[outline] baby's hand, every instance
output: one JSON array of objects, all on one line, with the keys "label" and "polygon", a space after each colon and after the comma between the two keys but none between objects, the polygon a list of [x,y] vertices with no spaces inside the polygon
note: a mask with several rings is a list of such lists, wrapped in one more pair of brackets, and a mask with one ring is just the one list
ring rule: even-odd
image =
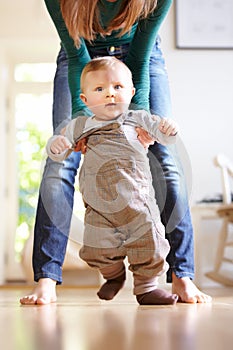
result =
[{"label": "baby's hand", "polygon": [[65,136],[59,135],[52,143],[50,147],[52,153],[55,154],[59,154],[66,150],[67,149],[71,148],[72,145],[71,144]]},{"label": "baby's hand", "polygon": [[177,134],[178,130],[178,126],[176,122],[172,119],[163,118],[159,123],[159,127],[158,125],[160,131],[167,136],[175,136]]}]

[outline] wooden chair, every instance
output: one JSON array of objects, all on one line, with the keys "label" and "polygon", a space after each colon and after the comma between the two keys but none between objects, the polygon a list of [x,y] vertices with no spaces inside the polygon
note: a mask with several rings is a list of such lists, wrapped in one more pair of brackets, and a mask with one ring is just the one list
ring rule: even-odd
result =
[{"label": "wooden chair", "polygon": [[[217,211],[217,213],[223,220],[221,229],[219,233],[217,250],[216,255],[214,266],[214,270],[205,274],[211,279],[225,285],[233,286],[233,241],[230,236],[232,231],[233,225],[233,205],[231,195],[230,181],[233,176],[233,164],[225,155],[219,154],[214,158],[214,162],[215,166],[219,167],[221,171],[222,188],[223,196],[223,202]],[[223,266],[227,267],[227,275],[223,274]],[[229,257],[229,253],[231,253],[231,257]]]}]

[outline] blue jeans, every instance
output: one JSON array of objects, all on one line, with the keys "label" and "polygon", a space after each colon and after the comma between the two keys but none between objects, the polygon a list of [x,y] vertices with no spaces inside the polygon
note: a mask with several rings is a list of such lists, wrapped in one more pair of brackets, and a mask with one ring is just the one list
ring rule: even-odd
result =
[{"label": "blue jeans", "polygon": [[[44,277],[55,279],[59,285],[62,281],[62,268],[69,234],[70,224],[73,208],[74,182],[80,160],[80,153],[72,153],[62,164],[47,160],[41,184],[36,219],[34,234],[33,265],[35,282]],[[172,247],[167,258],[170,268],[167,275],[167,280],[171,283],[171,272],[174,271],[177,277],[194,277],[193,238],[193,232],[184,179],[182,173],[182,167],[176,165],[178,157],[175,150],[156,143],[149,148],[149,156],[156,197],[161,213],[161,218],[166,230],[167,239]],[[150,101],[151,110],[158,115],[171,117],[171,104],[168,80],[163,57],[160,47],[160,41],[158,37],[153,50],[150,62],[150,82],[151,86]],[[60,50],[57,61],[57,69],[54,81],[53,125],[55,133],[59,132],[61,127],[71,116],[71,100],[68,86],[67,61],[64,51]],[[91,57],[100,56],[111,54],[109,50],[99,50],[91,49],[89,52]],[[125,45],[117,49],[116,56],[124,61],[128,47]]]},{"label": "blue jeans", "polygon": [[[161,220],[165,227],[166,231],[166,237],[168,240],[171,248],[167,258],[168,263],[170,268],[167,273],[167,281],[171,282],[171,275],[173,270],[178,278],[185,277],[194,278],[194,253],[193,230],[185,179],[182,166],[175,145],[165,147],[157,142],[149,148],[149,153],[148,153],[155,192],[155,196],[161,213]],[[160,38],[158,37],[150,58],[150,104],[151,112],[160,116],[168,117],[172,117],[171,99],[168,78],[165,66],[165,62],[160,47]]]},{"label": "blue jeans", "polygon": [[[37,281],[41,278],[47,277],[56,280],[59,285],[62,281],[62,267],[64,260],[68,239],[73,208],[74,188],[75,177],[79,166],[81,156],[80,152],[72,152],[68,158],[62,163],[53,162],[50,158],[47,158],[43,175],[40,187],[35,226],[34,233],[33,260],[34,280]],[[68,66],[65,52],[61,50],[57,59],[57,68],[54,80],[53,111],[53,132],[57,134],[64,125],[71,117],[71,98],[68,83]]]}]

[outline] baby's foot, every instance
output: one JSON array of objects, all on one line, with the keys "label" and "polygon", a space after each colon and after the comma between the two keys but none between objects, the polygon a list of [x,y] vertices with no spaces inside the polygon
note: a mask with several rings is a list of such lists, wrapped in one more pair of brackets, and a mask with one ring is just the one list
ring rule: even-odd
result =
[{"label": "baby's foot", "polygon": [[179,299],[180,302],[189,303],[208,303],[212,301],[212,297],[200,291],[195,285],[189,277],[177,278],[175,274],[173,272],[172,277],[172,292],[178,295]]},{"label": "baby's foot", "polygon": [[57,300],[56,293],[56,281],[53,280],[49,278],[41,278],[38,283],[30,294],[25,296],[20,299],[20,303],[23,305],[43,305],[51,303],[56,301]]},{"label": "baby's foot", "polygon": [[125,271],[122,275],[117,278],[113,279],[109,279],[102,285],[100,289],[97,293],[100,299],[106,300],[110,300],[114,298],[114,297],[119,291],[123,286],[125,281],[126,276]]},{"label": "baby's foot", "polygon": [[156,289],[149,292],[135,296],[139,304],[142,305],[171,305],[176,303],[178,299],[178,297],[176,294],[172,294],[164,290],[158,289]]}]

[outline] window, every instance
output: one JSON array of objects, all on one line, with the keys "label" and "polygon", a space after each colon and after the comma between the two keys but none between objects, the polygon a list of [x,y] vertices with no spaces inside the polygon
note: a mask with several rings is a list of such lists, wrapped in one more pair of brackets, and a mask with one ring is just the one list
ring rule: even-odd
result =
[{"label": "window", "polygon": [[51,93],[40,93],[20,93],[16,95],[15,102],[15,112],[16,140],[17,144],[16,148],[18,168],[18,187],[19,191],[18,196],[18,206],[19,210],[18,217],[18,222],[15,240],[15,248],[16,258],[19,262],[25,241],[33,230],[36,204],[37,206],[38,190],[43,169],[43,161],[46,157],[44,147],[48,138],[52,133],[51,127],[52,103],[52,98]]},{"label": "window", "polygon": [[52,133],[52,84],[56,66],[55,64],[47,63],[32,64],[24,63],[15,66],[13,86],[14,93],[10,94],[10,103],[13,107],[13,111],[14,117],[13,121],[14,125],[10,125],[11,130],[16,130],[10,133],[10,142],[15,145],[16,152],[16,161],[10,159],[10,168],[14,169],[18,192],[12,191],[15,198],[10,198],[11,203],[15,201],[18,211],[18,218],[16,218],[16,230],[11,230],[12,237],[8,237],[8,245],[6,275],[6,280],[23,280],[24,276],[21,265],[22,252],[26,241],[33,230],[40,182],[43,169],[44,161],[46,158],[44,147],[48,138]]}]

